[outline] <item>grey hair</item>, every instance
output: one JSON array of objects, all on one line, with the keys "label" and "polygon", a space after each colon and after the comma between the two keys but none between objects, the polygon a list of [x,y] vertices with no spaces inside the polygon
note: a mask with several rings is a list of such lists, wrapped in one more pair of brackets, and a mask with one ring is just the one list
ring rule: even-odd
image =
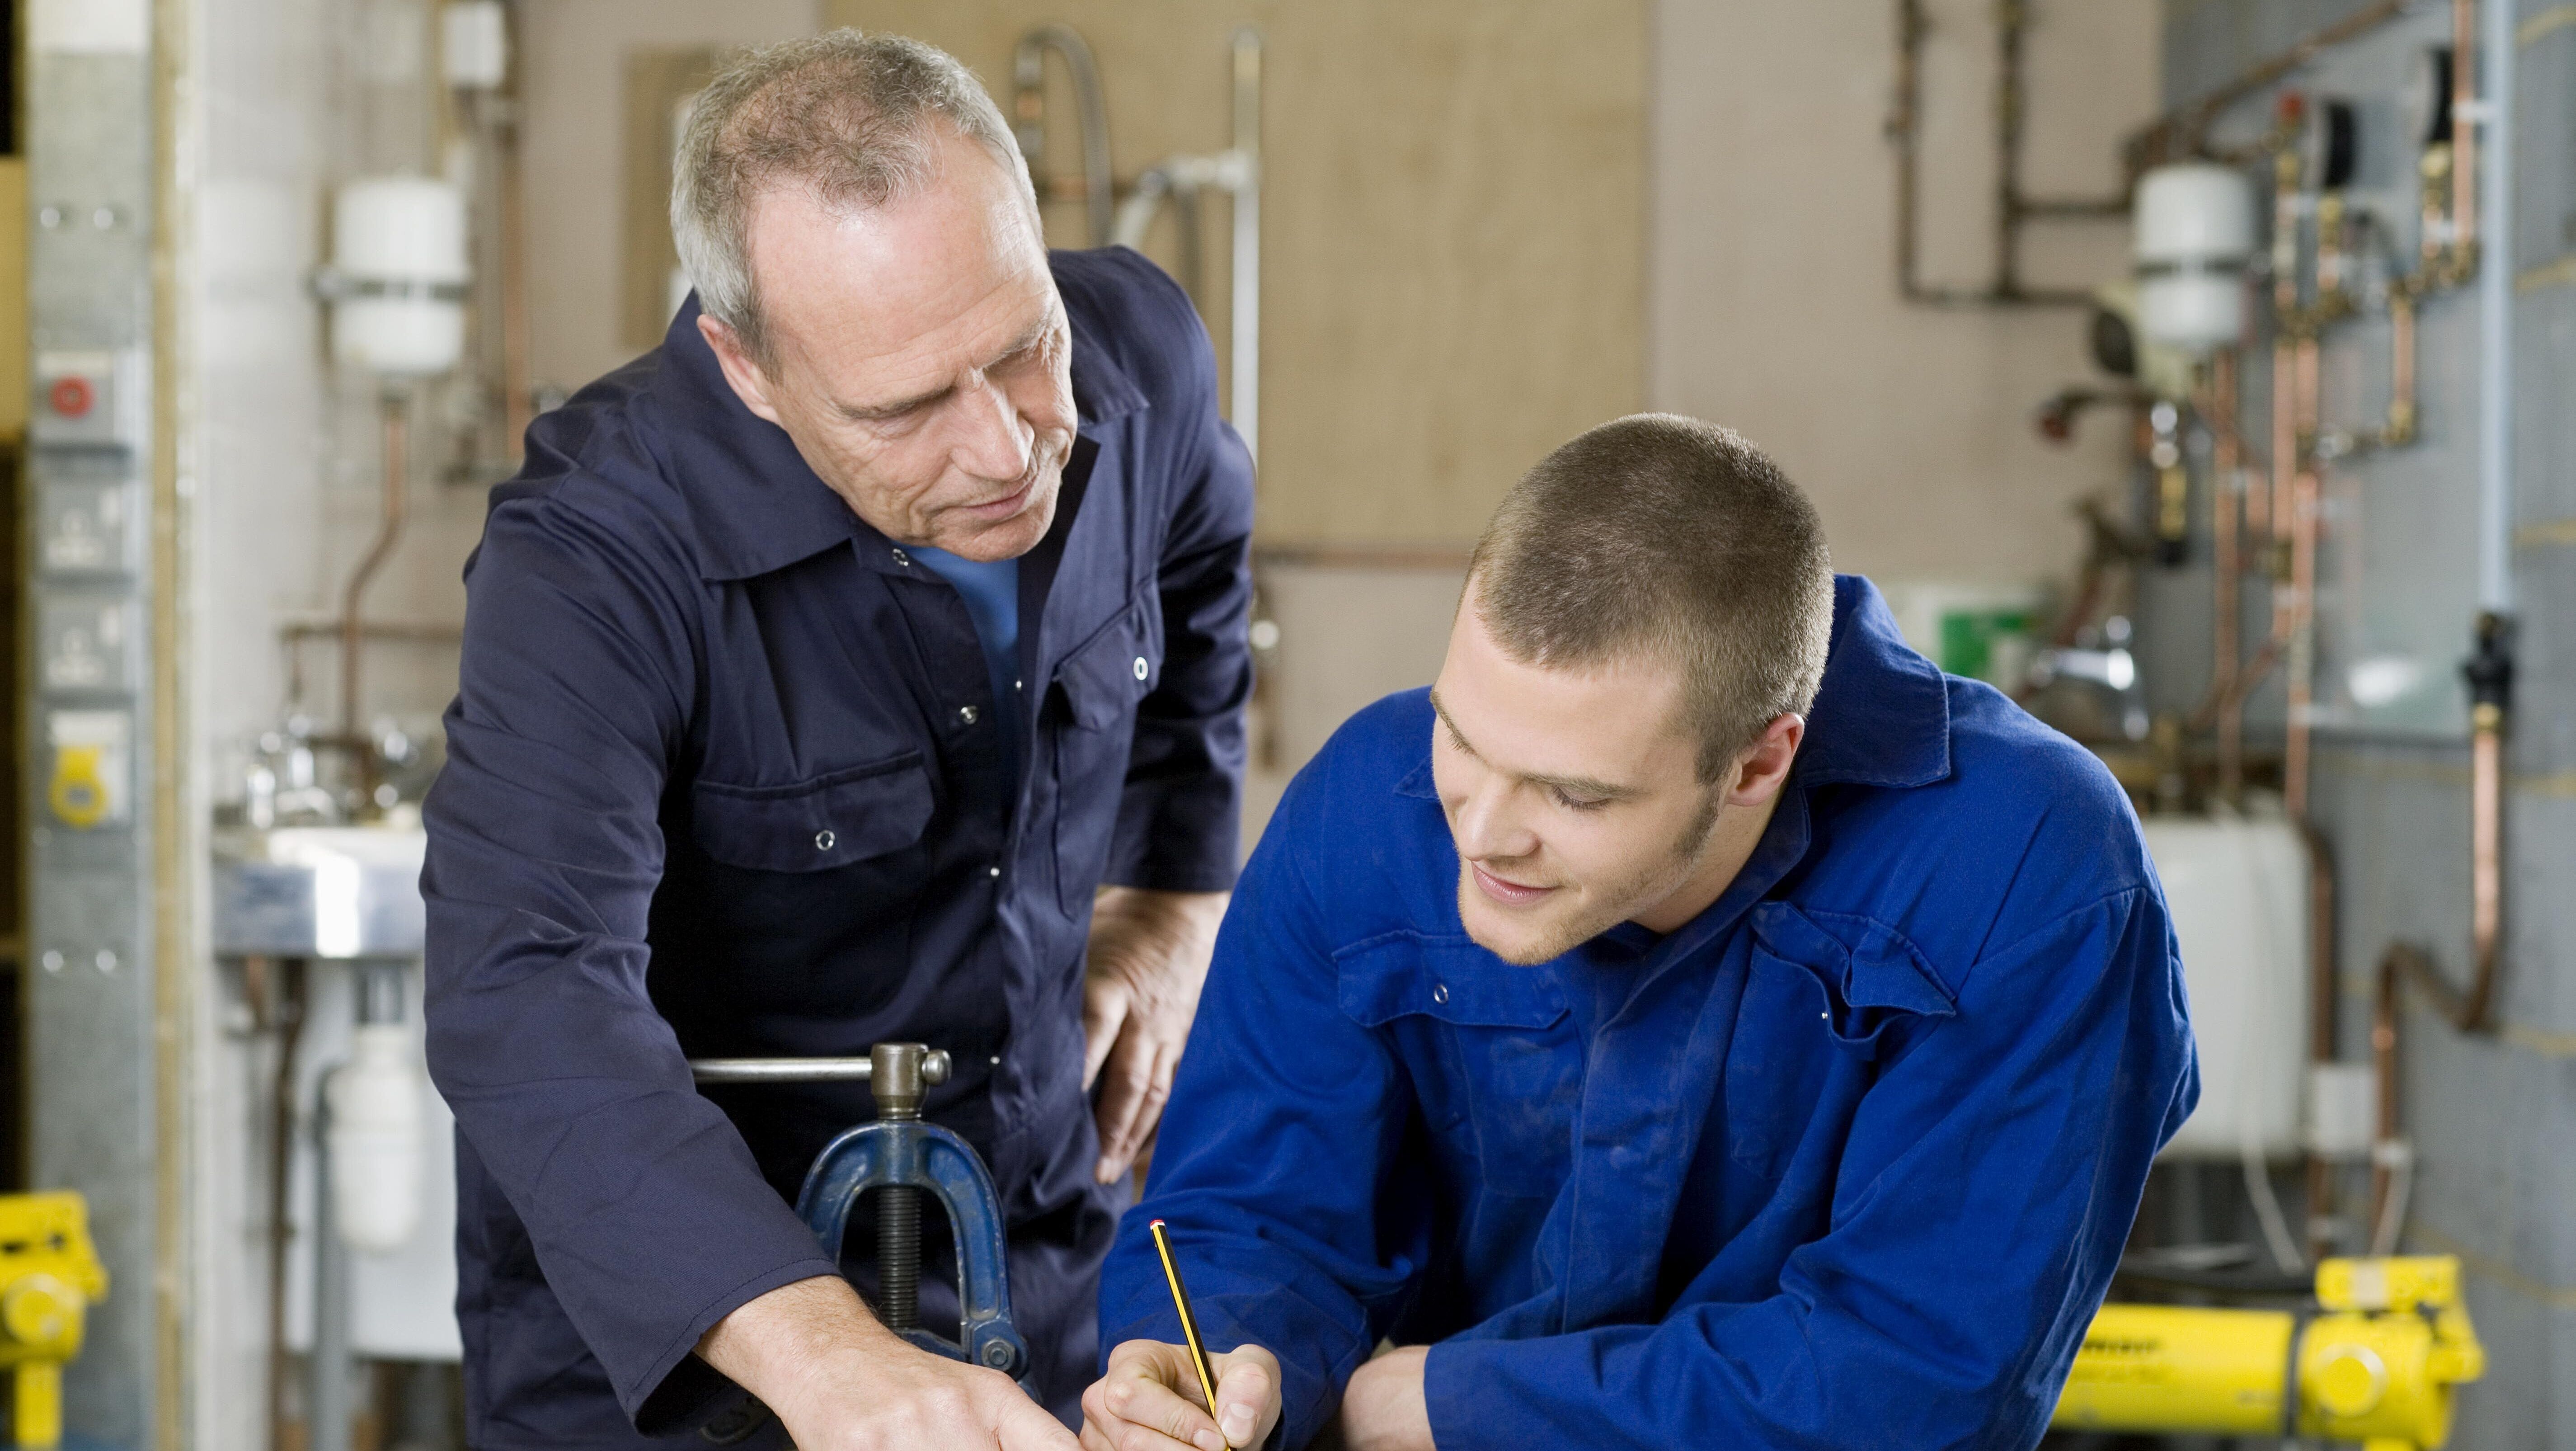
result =
[{"label": "grey hair", "polygon": [[676,156],[669,217],[681,262],[698,294],[703,312],[730,327],[754,360],[769,361],[768,341],[748,252],[750,214],[762,193],[783,183],[800,184],[836,210],[873,208],[927,185],[934,177],[937,138],[928,124],[937,117],[986,148],[1014,177],[1034,219],[1036,200],[1015,136],[981,82],[956,58],[921,41],[846,28],[751,51],[722,70],[695,99]]}]

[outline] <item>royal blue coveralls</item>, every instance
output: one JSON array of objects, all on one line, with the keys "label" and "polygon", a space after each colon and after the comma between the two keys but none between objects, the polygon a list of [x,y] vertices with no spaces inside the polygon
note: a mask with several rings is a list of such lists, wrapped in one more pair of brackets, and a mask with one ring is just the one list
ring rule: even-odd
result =
[{"label": "royal blue coveralls", "polygon": [[1459,862],[1431,778],[1433,714],[1422,691],[1387,698],[1349,722],[1293,783],[1239,884],[1165,1120],[1145,1202],[1122,1226],[1102,1283],[1102,1341],[1181,1338],[1145,1223],[1167,1218],[1202,1329],[1219,1350],[1254,1342],[1279,1354],[1284,1382],[1283,1446],[1304,1445],[1381,1337],[1430,1346],[1424,1377],[1433,1435],[1442,1448],[2026,1448],[2037,1441],[2129,1232],[2152,1157],[2196,1103],[2197,1083],[2174,937],[2129,804],[2100,763],[1983,684],[1947,677],[1905,646],[1871,586],[1840,580],[1830,663],[1792,777],[1750,862],[1714,905],[1666,937],[1627,924],[1541,967],[1507,965],[1465,937],[1457,908]]},{"label": "royal blue coveralls", "polygon": [[[427,1039],[432,1075],[458,1119],[459,1267],[470,1441],[480,1451],[629,1447],[747,1427],[740,1394],[690,1351],[711,1324],[757,1294],[835,1269],[789,1205],[811,1158],[832,1134],[874,1114],[865,1085],[693,1088],[686,1057],[852,1055],[878,1040],[919,1040],[952,1053],[957,1074],[930,1095],[928,1117],[965,1135],[992,1168],[1010,1228],[1014,1305],[1049,1403],[1069,1412],[1092,1368],[1096,1270],[1127,1188],[1094,1185],[1095,1127],[1082,1089],[1081,962],[1094,891],[1103,881],[1170,890],[1224,890],[1234,878],[1248,652],[1250,461],[1216,411],[1213,352],[1183,293],[1139,255],[1117,249],[1052,257],[1070,324],[1078,431],[1052,532],[1019,563],[1019,701],[1001,700],[959,592],[862,521],[805,465],[788,436],[738,403],[685,306],[659,349],[586,389],[531,429],[526,469],[496,493],[469,583],[460,691],[446,718],[448,761],[429,798]],[[1024,769],[1005,779],[1007,711],[1017,711]],[[954,1308],[925,1283],[924,1324]]]}]

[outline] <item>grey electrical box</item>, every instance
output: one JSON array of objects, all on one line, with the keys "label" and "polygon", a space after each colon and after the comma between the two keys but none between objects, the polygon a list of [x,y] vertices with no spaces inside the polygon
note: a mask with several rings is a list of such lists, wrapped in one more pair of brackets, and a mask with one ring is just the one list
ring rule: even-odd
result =
[{"label": "grey electrical box", "polygon": [[30,439],[41,447],[138,450],[149,420],[143,362],[135,348],[42,348],[34,353]]},{"label": "grey electrical box", "polygon": [[127,478],[53,477],[40,484],[35,547],[36,567],[45,576],[69,578],[129,576],[138,571],[142,530],[138,485]]}]

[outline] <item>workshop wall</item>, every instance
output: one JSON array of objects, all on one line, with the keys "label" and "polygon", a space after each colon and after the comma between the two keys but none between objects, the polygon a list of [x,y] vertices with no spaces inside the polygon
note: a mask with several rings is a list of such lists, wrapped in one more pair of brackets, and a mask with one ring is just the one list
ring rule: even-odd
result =
[{"label": "workshop wall", "polygon": [[[2559,884],[2576,852],[2576,482],[2576,414],[2566,407],[2567,378],[2576,375],[2576,6],[2521,0],[2512,270],[2516,279],[2515,611],[2521,632],[2506,806],[2506,946],[2499,1035],[2465,1038],[2411,1003],[2402,1021],[2402,1097],[2417,1157],[2410,1248],[2461,1255],[2489,1364],[2487,1380],[2463,1393],[2455,1446],[2468,1451],[2576,1444],[2576,1316],[2576,1010],[2576,912]],[[2421,940],[2456,981],[2464,975],[2469,935],[2468,765],[2455,663],[2469,651],[2476,479],[2476,301],[2465,293],[2433,300],[2423,322],[2425,417],[2421,443],[2329,475],[2324,548],[2352,572],[2329,567],[2318,607],[2325,648],[2314,810],[2337,859],[2342,1051],[2363,1057],[2375,967],[2390,940]],[[2322,25],[2365,8],[2360,0],[2165,0],[2165,99],[2185,102]],[[2334,709],[2334,674],[2354,661],[2356,629],[2394,629],[2414,618],[2437,630],[2434,727],[2373,726]],[[2169,699],[2194,697],[2208,677],[2204,574],[2156,590],[2147,616],[2149,677]],[[2441,39],[2444,6],[2425,12],[2321,58],[2294,79],[2320,94],[2374,95],[2412,48]],[[2329,344],[2326,406],[2337,417],[2377,405],[2384,344],[2363,333]],[[2260,100],[2233,134],[2260,125]]]},{"label": "workshop wall", "polygon": [[[912,34],[958,54],[1008,103],[1013,44],[1032,23],[1062,19],[1083,32],[1101,61],[1117,175],[1124,180],[1172,151],[1215,152],[1229,143],[1228,37],[1247,21],[1266,34],[1261,537],[1271,544],[1468,543],[1503,490],[1543,453],[1582,428],[1640,406],[1646,0],[1416,0],[1260,0],[1219,8],[1177,0],[825,0],[824,23]],[[1201,304],[1226,357],[1225,201],[1208,199],[1212,286]],[[1072,100],[1051,60],[1050,122],[1072,168]],[[1077,240],[1080,206],[1051,207],[1050,229],[1059,244]],[[1169,264],[1169,219],[1147,247]]]},{"label": "workshop wall", "polygon": [[[1838,567],[1880,578],[2015,586],[2063,580],[2075,571],[2083,541],[2074,501],[2126,489],[2127,442],[2117,418],[2094,417],[2069,448],[2044,443],[2028,420],[2059,387],[2098,377],[2085,352],[2081,309],[1936,309],[1902,301],[1895,285],[1894,155],[1883,132],[1894,86],[1896,30],[1890,5],[1662,4],[1655,15],[1647,393],[1653,405],[1733,425],[1774,455],[1819,503]],[[2098,196],[2117,191],[2119,138],[2156,111],[2156,11],[2151,4],[2040,0],[2030,6],[2025,186],[2032,195]],[[1983,287],[1992,267],[1995,7],[1986,0],[1931,0],[1922,78],[1923,278],[1934,285]],[[2127,272],[2125,218],[2041,222],[2026,229],[2025,270],[2032,285],[2089,289]]]},{"label": "workshop wall", "polygon": [[[667,177],[667,161],[632,154],[628,86],[636,71],[664,58],[768,43],[812,33],[818,21],[816,0],[547,0],[522,7],[525,28],[527,236],[533,374],[540,382],[568,393],[658,343],[659,329],[639,343],[629,322],[627,258],[669,243],[665,209],[637,209],[630,196],[630,172],[640,167]],[[659,294],[661,278],[640,279],[646,291]]]}]

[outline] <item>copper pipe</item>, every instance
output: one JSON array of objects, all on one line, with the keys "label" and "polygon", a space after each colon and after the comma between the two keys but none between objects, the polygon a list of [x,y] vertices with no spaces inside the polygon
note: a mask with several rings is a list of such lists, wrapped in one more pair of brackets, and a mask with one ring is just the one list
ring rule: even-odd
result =
[{"label": "copper pipe", "polygon": [[[2241,446],[2236,424],[2237,393],[2236,354],[2232,348],[2222,348],[2214,354],[2202,410],[2213,432],[2213,469],[2217,487],[2212,490],[2212,526],[2214,594],[2212,697],[2222,699],[2233,693],[2241,667],[2241,562],[2239,558],[2239,524],[2244,494],[2241,475]],[[2218,716],[2217,753],[2220,797],[2233,803],[2242,793],[2242,712],[2221,711]]]},{"label": "copper pipe", "polygon": [[[2337,969],[2335,923],[2336,900],[2331,847],[2321,831],[2303,822],[2300,827],[2308,849],[2310,872],[2310,1013],[2309,1058],[2312,1065],[2332,1063],[2337,1055]],[[2311,1260],[2322,1260],[2334,1250],[2327,1229],[2333,1218],[2334,1182],[2330,1163],[2324,1156],[2311,1152],[2306,1157],[2306,1182]]]},{"label": "copper pipe", "polygon": [[2312,698],[2314,679],[2314,608],[2319,516],[2319,479],[2313,468],[2299,471],[2294,487],[2289,594],[2290,613],[2286,671],[2287,713],[2283,789],[2284,810],[2293,821],[2305,822],[2308,808]]},{"label": "copper pipe", "polygon": [[2026,99],[2023,81],[2023,41],[2028,22],[2028,0],[2000,0],[1997,9],[1997,75],[1994,111],[1996,160],[1994,200],[1996,235],[1992,290],[1999,298],[2021,293],[2020,267],[2020,170]]},{"label": "copper pipe", "polygon": [[2411,291],[2403,287],[2392,289],[2389,303],[2391,331],[2391,397],[2380,438],[2389,446],[2401,446],[2412,441],[2415,433],[2418,403],[2416,306]]},{"label": "copper pipe", "polygon": [[2419,242],[2418,277],[2430,280],[2437,276],[2443,264],[2448,218],[2446,212],[2450,172],[2453,162],[2449,142],[2428,145],[2419,160]]},{"label": "copper pipe", "polygon": [[[2408,944],[2392,944],[2380,962],[2375,988],[2371,1040],[2376,1085],[2375,1144],[2392,1145],[2400,1137],[2401,1119],[2398,1072],[2400,976],[2406,972],[2406,959],[2420,955]],[[2387,1213],[2393,1167],[2374,1153],[2371,1198],[2371,1216],[2374,1229]]]},{"label": "copper pipe", "polygon": [[2279,662],[2288,642],[2280,634],[2269,637],[2240,668],[2224,691],[2213,690],[2198,703],[2186,720],[2187,729],[2194,731],[2208,729],[2228,712],[2240,711],[2245,702],[2267,679]]},{"label": "copper pipe", "polygon": [[2293,514],[2290,507],[2295,472],[2300,455],[2296,429],[2296,410],[2291,396],[2296,381],[2296,343],[2285,333],[2275,343],[2272,354],[2269,445],[2270,493],[2264,521],[2275,544],[2287,541]]},{"label": "copper pipe", "polygon": [[380,765],[362,727],[360,682],[365,632],[361,614],[364,592],[399,542],[408,512],[408,398],[398,391],[388,390],[382,401],[383,443],[381,521],[377,536],[347,580],[339,623],[341,644],[341,737],[357,757],[361,795],[371,799]]},{"label": "copper pipe", "polygon": [[2502,920],[2502,709],[2495,704],[2479,704],[2473,714],[2471,807],[2472,829],[2472,948],[2474,975],[2459,1014],[2459,1026],[2471,1032],[2485,1027],[2492,1011],[2501,954]]},{"label": "copper pipe", "polygon": [[2033,199],[2020,188],[2021,140],[2024,129],[2023,34],[2028,24],[2026,0],[2003,0],[1997,16],[1998,65],[1995,98],[1996,185],[1993,198],[1994,254],[1990,284],[1982,289],[1932,287],[1921,280],[1919,262],[1921,49],[1931,27],[1922,0],[1895,0],[1897,43],[1894,92],[1884,132],[1896,150],[1895,269],[1898,294],[1911,303],[1952,307],[2009,306],[2091,307],[2095,299],[2087,289],[2025,288],[2019,279],[2019,239],[2023,224],[2034,218],[2101,218],[2126,214],[2128,186],[2113,198]]},{"label": "copper pipe", "polygon": [[2478,153],[2476,112],[2478,38],[2475,0],[2452,0],[2452,177],[2452,253],[2457,260],[2456,279],[2463,280],[2475,270],[2478,242],[2477,185]]}]

